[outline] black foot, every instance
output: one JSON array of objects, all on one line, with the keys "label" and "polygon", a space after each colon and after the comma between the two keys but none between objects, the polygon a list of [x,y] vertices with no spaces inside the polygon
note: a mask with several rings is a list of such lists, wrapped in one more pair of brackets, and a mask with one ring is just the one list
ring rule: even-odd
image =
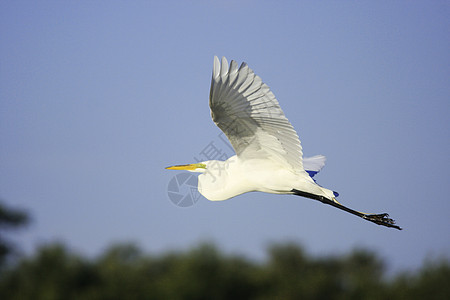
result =
[{"label": "black foot", "polygon": [[393,219],[389,218],[389,214],[385,213],[381,214],[364,214],[362,217],[362,218],[375,223],[379,225],[395,228],[399,230],[402,230],[402,228],[396,225],[395,226],[395,221]]}]

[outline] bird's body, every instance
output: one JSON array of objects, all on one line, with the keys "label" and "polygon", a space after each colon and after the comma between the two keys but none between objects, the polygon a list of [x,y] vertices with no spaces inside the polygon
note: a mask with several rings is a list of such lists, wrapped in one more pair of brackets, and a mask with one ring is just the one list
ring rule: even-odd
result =
[{"label": "bird's body", "polygon": [[333,191],[324,188],[315,183],[314,181],[306,171],[300,172],[296,172],[285,167],[269,159],[260,159],[260,158],[241,160],[238,156],[234,155],[225,161],[218,161],[216,160],[205,162],[207,166],[205,171],[198,178],[198,189],[201,194],[211,201],[219,201],[228,199],[244,193],[254,191],[278,194],[293,194],[292,189],[305,191],[326,197],[334,198]]},{"label": "bird's body", "polygon": [[277,194],[291,194],[305,197],[320,201],[361,217],[377,224],[400,229],[387,214],[381,214],[375,215],[358,212],[341,205],[335,198],[338,194],[317,184],[312,177],[325,165],[325,157],[320,155],[309,158],[302,158],[302,148],[297,133],[282,111],[277,100],[266,84],[244,63],[238,69],[237,62],[231,61],[229,68],[227,60],[223,57],[221,61],[215,56],[209,102],[213,121],[224,132],[237,154],[224,161],[211,160],[198,163],[168,167],[168,169],[183,170],[188,170],[192,172],[202,172],[199,176],[198,190],[206,198],[212,201],[219,201],[228,199],[244,193],[255,191]]}]

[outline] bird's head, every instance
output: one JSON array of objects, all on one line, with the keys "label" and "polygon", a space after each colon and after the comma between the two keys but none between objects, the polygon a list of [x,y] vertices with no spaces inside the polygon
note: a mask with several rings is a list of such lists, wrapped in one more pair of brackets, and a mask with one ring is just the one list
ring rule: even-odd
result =
[{"label": "bird's head", "polygon": [[166,169],[173,170],[187,170],[191,172],[197,172],[202,173],[206,171],[207,167],[206,163],[205,162],[201,162],[201,163],[188,164],[182,165],[178,165],[167,167],[166,168]]}]

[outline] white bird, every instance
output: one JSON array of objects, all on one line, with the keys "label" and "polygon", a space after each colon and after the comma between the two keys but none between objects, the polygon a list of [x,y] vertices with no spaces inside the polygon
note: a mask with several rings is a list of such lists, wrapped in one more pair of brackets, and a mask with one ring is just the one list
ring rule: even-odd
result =
[{"label": "white bird", "polygon": [[338,194],[317,184],[312,177],[325,165],[325,157],[321,155],[302,159],[302,149],[298,135],[286,117],[274,95],[266,84],[243,62],[238,69],[238,65],[233,59],[228,67],[227,59],[223,56],[221,62],[215,55],[209,101],[212,119],[228,138],[236,154],[225,161],[213,160],[184,165],[178,165],[165,168],[175,170],[184,170],[203,173],[198,176],[198,191],[207,199],[213,201],[225,200],[247,192],[256,191],[277,194],[291,194],[310,198],[343,210],[380,225],[401,229],[387,214],[367,214],[353,210],[342,205],[336,199]]}]

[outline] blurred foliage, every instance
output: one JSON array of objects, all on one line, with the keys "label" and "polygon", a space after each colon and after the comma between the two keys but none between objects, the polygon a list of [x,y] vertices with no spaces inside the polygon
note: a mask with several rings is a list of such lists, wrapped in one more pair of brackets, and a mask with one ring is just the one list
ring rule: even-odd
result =
[{"label": "blurred foliage", "polygon": [[4,268],[8,257],[12,256],[16,252],[16,248],[13,243],[4,237],[5,231],[10,231],[14,229],[19,229],[23,227],[29,223],[29,218],[28,214],[24,211],[11,208],[7,206],[0,200],[0,271]]},{"label": "blurred foliage", "polygon": [[383,278],[384,270],[383,264],[374,253],[364,250],[358,250],[344,256],[314,258],[307,255],[299,245],[289,244],[271,246],[269,250],[269,259],[264,263],[257,263],[241,257],[225,255],[211,244],[203,244],[189,251],[168,253],[156,256],[144,254],[135,246],[126,244],[113,246],[99,257],[94,259],[87,259],[74,254],[61,244],[43,246],[33,256],[23,258],[14,265],[0,274],[0,299],[7,299],[217,299],[450,299],[450,289],[447,281],[450,275],[450,266],[448,261],[430,261],[425,263],[421,269],[413,273],[402,273],[388,280]]},{"label": "blurred foliage", "polygon": [[[145,254],[137,246],[130,244],[114,245],[98,257],[88,259],[74,253],[61,244],[44,245],[31,256],[22,257],[0,269],[0,299],[41,299],[45,300],[70,299],[248,299],[450,299],[450,288],[447,281],[450,276],[450,265],[447,259],[426,261],[420,269],[414,272],[405,272],[387,278],[384,263],[371,251],[359,249],[345,255],[336,256],[314,257],[307,254],[299,245],[290,243],[273,245],[268,249],[268,259],[264,262],[256,262],[243,257],[223,254],[212,244],[204,243],[193,249],[181,252],[170,252],[158,255]],[[28,219],[26,215],[1,207],[2,215],[15,216],[17,226],[24,225]],[[0,222],[8,222],[8,218],[3,218]]]}]

